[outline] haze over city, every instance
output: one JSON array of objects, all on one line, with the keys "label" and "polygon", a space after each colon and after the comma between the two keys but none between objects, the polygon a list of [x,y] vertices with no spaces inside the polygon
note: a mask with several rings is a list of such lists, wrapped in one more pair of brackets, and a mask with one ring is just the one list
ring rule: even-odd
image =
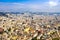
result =
[{"label": "haze over city", "polygon": [[27,11],[31,11],[36,12],[34,11],[45,12],[60,12],[60,0],[0,0],[0,12],[16,12]]}]

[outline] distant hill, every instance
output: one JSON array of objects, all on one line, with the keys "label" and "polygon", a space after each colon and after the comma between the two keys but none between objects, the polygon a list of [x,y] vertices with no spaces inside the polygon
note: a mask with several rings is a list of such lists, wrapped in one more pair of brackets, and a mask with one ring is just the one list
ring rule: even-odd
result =
[{"label": "distant hill", "polygon": [[[29,14],[27,13],[31,14],[42,15],[59,15],[60,17],[60,12],[26,12],[26,14]],[[0,12],[0,16],[8,16],[5,14],[24,14],[25,12]]]},{"label": "distant hill", "polygon": [[4,13],[4,12],[0,12],[0,16],[4,16],[7,17],[9,16]]}]

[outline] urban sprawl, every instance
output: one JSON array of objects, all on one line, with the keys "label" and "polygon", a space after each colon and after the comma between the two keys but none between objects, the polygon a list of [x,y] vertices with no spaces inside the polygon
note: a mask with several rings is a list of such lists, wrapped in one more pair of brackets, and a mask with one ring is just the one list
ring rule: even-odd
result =
[{"label": "urban sprawl", "polygon": [[[55,15],[57,14],[51,15],[44,15],[32,14],[28,13],[18,14],[14,14],[10,13],[12,14],[8,13],[4,15],[0,15],[0,40],[60,40],[60,16]],[[0,14],[1,14],[1,13],[0,12]]]}]

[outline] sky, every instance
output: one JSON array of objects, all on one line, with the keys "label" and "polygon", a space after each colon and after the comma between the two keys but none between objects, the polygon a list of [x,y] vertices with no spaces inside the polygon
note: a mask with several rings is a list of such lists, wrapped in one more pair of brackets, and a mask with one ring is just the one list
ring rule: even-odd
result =
[{"label": "sky", "polygon": [[20,12],[27,11],[31,11],[36,12],[34,11],[39,12],[37,11],[42,12],[60,12],[60,0],[0,0],[0,12]]}]

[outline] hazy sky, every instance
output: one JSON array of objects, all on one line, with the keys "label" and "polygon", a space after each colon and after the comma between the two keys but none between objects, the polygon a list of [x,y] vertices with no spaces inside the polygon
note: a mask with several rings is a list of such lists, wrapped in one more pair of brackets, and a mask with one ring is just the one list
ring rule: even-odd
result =
[{"label": "hazy sky", "polygon": [[14,12],[27,11],[34,11],[47,12],[60,12],[60,0],[0,0],[0,11],[6,12],[7,11],[14,11],[12,12],[16,11]]}]

